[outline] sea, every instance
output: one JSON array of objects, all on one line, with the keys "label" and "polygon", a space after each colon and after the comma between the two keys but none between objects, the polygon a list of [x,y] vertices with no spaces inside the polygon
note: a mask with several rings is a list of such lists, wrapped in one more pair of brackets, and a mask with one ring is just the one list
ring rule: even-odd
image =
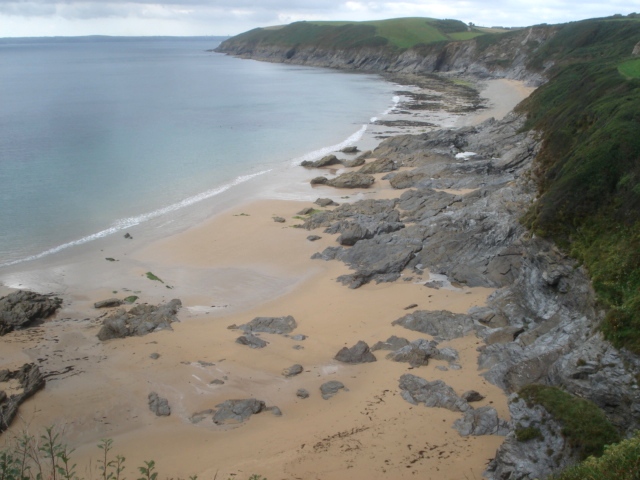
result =
[{"label": "sea", "polygon": [[212,52],[222,39],[215,37],[78,37],[74,38],[0,38],[0,268],[30,262],[108,237],[147,228],[157,229],[173,225],[174,230],[213,214],[224,206],[214,201],[261,178],[286,177],[287,172],[303,170],[298,164],[360,141],[375,118],[390,112],[398,102],[394,85],[378,76],[244,60]]}]

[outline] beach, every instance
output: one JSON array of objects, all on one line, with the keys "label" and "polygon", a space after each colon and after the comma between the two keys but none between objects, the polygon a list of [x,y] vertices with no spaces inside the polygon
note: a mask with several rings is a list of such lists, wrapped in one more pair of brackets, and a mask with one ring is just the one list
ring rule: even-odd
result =
[{"label": "beach", "polygon": [[[79,473],[89,476],[98,456],[97,443],[104,438],[114,439],[114,452],[124,454],[130,474],[146,460],[154,459],[161,477],[246,478],[255,473],[272,479],[407,478],[479,478],[503,439],[496,435],[463,437],[451,426],[461,413],[411,404],[401,397],[397,381],[406,372],[430,380],[443,380],[459,394],[474,389],[486,397],[475,406],[493,406],[501,418],[508,419],[507,398],[501,390],[484,379],[477,368],[477,349],[483,342],[472,334],[437,345],[457,349],[459,369],[440,359],[416,368],[386,359],[386,351],[374,352],[378,361],[351,366],[333,359],[338,351],[361,340],[370,345],[396,334],[411,341],[430,336],[391,324],[411,310],[446,310],[458,314],[484,304],[492,289],[455,286],[436,289],[423,286],[430,278],[428,272],[405,279],[350,289],[335,280],[350,270],[341,262],[309,258],[335,243],[337,235],[291,227],[302,223],[299,213],[317,198],[331,198],[338,203],[400,196],[379,174],[372,188],[349,190],[309,186],[309,180],[323,172],[294,167],[261,189],[249,182],[219,201],[207,220],[167,237],[132,233],[133,240],[117,235],[84,245],[72,252],[13,267],[3,274],[0,295],[22,287],[63,297],[63,309],[46,323],[2,337],[2,368],[16,368],[26,362],[37,362],[49,373],[46,387],[20,407],[20,416],[5,435],[16,435],[26,428],[35,435],[45,426],[56,425],[74,449]],[[96,337],[106,313],[92,308],[95,301],[135,294],[139,302],[156,305],[178,297],[183,304],[173,328],[144,336],[100,341]],[[489,80],[481,94],[488,99],[488,109],[456,119],[457,126],[472,125],[491,117],[501,118],[532,91],[515,81]],[[257,398],[281,410],[281,417],[267,411],[253,416],[241,424],[219,426],[208,420],[192,423],[192,414],[212,409],[227,399]],[[245,324],[256,317],[277,317],[293,315],[298,325],[291,335],[305,335],[304,341],[276,334],[260,334],[269,345],[256,350],[235,342],[241,332],[228,326]],[[172,415],[160,418],[150,411],[146,399],[151,391],[168,400]],[[327,400],[320,397],[320,385],[331,380],[341,381],[346,388]],[[303,373],[287,378],[281,372],[294,364],[303,365]],[[295,393],[304,388],[311,394],[303,400]],[[319,234],[320,240],[308,241],[309,234]],[[160,280],[149,279],[148,271]]]}]

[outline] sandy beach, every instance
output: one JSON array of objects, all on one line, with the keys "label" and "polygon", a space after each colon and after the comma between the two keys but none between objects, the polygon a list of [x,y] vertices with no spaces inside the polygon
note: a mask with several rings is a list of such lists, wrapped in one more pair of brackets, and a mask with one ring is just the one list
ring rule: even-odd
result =
[{"label": "sandy beach", "polygon": [[[365,198],[391,198],[400,195],[379,177],[370,191],[311,187],[307,181],[322,172],[296,167],[294,188],[304,192],[304,200],[286,200],[286,181],[224,205],[206,221],[176,234],[150,242],[113,238],[85,246],[74,255],[0,272],[0,296],[22,286],[59,294],[65,302],[60,312],[47,323],[1,337],[0,368],[16,368],[26,362],[39,363],[48,374],[46,387],[20,407],[20,417],[3,436],[10,437],[26,429],[37,434],[44,426],[57,425],[75,451],[79,474],[94,476],[100,438],[112,438],[115,452],[125,455],[129,479],[144,460],[154,459],[161,476],[169,478],[246,478],[257,473],[270,479],[363,479],[382,478],[479,479],[503,438],[499,436],[462,437],[451,425],[462,414],[410,403],[401,398],[397,380],[407,372],[431,381],[442,379],[459,394],[474,389],[486,397],[473,406],[493,405],[501,418],[508,419],[507,398],[501,390],[484,379],[477,367],[477,348],[483,342],[473,335],[438,344],[458,350],[460,370],[439,359],[417,368],[385,359],[386,351],[376,351],[377,362],[349,366],[332,358],[340,349],[362,340],[370,345],[396,334],[411,341],[430,336],[391,325],[410,310],[444,310],[465,314],[471,307],[484,305],[491,289],[454,286],[437,289],[424,287],[430,276],[408,272],[398,281],[350,289],[335,280],[349,269],[339,261],[311,260],[312,255],[336,243],[336,235],[294,227],[301,222],[297,214],[319,197],[329,197],[340,203]],[[93,309],[94,301],[135,294],[139,303],[160,304],[177,297],[183,304],[172,330],[102,342],[96,337],[107,311]],[[209,418],[193,424],[192,414],[211,409],[227,399],[256,398],[281,409],[282,417],[265,411],[238,425],[217,426]],[[458,125],[471,125],[492,117],[501,118],[533,90],[511,80],[488,81],[482,94],[489,99],[487,110],[461,118]],[[268,346],[257,350],[234,342],[241,332],[228,326],[245,324],[255,317],[293,315],[298,325],[293,333],[307,336],[299,342],[283,335],[261,334]],[[172,415],[158,418],[148,409],[147,395],[154,391],[169,401]],[[340,381],[347,387],[328,400],[322,398],[318,387],[331,379]],[[304,366],[303,373],[287,379],[281,372],[295,363]],[[309,399],[296,396],[297,389],[308,389]],[[306,240],[311,233],[323,237],[316,241]],[[148,279],[150,271],[162,281]]]}]

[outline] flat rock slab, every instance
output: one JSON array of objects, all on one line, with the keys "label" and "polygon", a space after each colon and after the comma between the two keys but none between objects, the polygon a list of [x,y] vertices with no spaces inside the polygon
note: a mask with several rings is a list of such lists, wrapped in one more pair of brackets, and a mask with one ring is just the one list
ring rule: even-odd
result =
[{"label": "flat rock slab", "polygon": [[156,392],[151,392],[148,396],[148,403],[150,410],[158,416],[168,416],[172,413],[167,399],[159,396]]},{"label": "flat rock slab", "polygon": [[98,309],[103,308],[110,308],[117,307],[121,306],[124,302],[123,300],[116,298],[109,298],[111,299],[107,299],[100,301],[94,303],[94,308]]},{"label": "flat rock slab", "polygon": [[345,389],[345,385],[341,382],[337,381],[330,381],[321,385],[320,388],[322,398],[326,400],[332,397],[340,391],[341,389]]},{"label": "flat rock slab", "polygon": [[292,332],[297,326],[295,319],[289,315],[290,316],[274,317],[257,317],[249,322],[238,327],[246,333],[253,332],[259,332],[275,334],[287,334]]},{"label": "flat rock slab", "polygon": [[344,347],[333,358],[344,363],[355,364],[375,362],[377,359],[370,350],[368,344],[360,340],[357,344],[350,348]]},{"label": "flat rock slab", "polygon": [[62,299],[48,295],[43,295],[32,292],[20,290],[0,298],[0,336],[10,332],[17,328],[25,327],[36,321],[43,320],[54,314],[62,306]]},{"label": "flat rock slab", "polygon": [[323,184],[331,186],[335,188],[345,188],[349,189],[358,188],[368,188],[375,182],[375,178],[372,175],[355,172],[349,172],[341,175],[330,180],[325,177],[317,177],[311,180],[310,184]]},{"label": "flat rock slab", "polygon": [[259,348],[263,348],[267,346],[268,342],[256,336],[249,333],[249,334],[241,336],[236,339],[236,343],[248,346],[255,349]]},{"label": "flat rock slab", "polygon": [[473,320],[470,316],[462,314],[455,314],[448,311],[430,311],[420,310],[408,314],[403,317],[392,322],[392,325],[399,325],[405,328],[427,334],[442,340],[451,340],[455,338],[463,337],[474,330],[474,325]]},{"label": "flat rock slab", "polygon": [[253,399],[238,399],[234,400],[228,400],[220,404],[216,405],[216,409],[213,415],[213,422],[219,425],[229,423],[242,423],[252,415],[260,413],[266,409],[266,405],[264,401]]},{"label": "flat rock slab", "polygon": [[417,367],[428,364],[430,358],[436,357],[439,353],[437,346],[437,342],[419,339],[395,351],[388,354],[386,358],[393,361],[409,363],[413,367]]},{"label": "flat rock slab", "polygon": [[406,374],[401,376],[399,384],[402,398],[415,405],[423,403],[428,407],[436,407],[449,409],[451,411],[464,412],[471,408],[467,402],[458,396],[452,388],[440,380],[430,382],[422,378],[410,374]]},{"label": "flat rock slab", "polygon": [[127,311],[123,309],[119,309],[104,321],[103,325],[97,336],[100,340],[104,341],[116,338],[124,338],[130,336],[141,336],[153,332],[161,330],[172,330],[171,323],[178,321],[176,314],[182,305],[180,299],[174,299],[167,303],[156,306],[144,304],[138,305]]}]

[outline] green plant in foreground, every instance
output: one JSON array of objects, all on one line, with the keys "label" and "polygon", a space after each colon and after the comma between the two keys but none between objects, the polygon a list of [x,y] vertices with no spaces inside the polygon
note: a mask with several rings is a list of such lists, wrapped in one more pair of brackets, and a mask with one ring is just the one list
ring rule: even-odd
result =
[{"label": "green plant in foreground", "polygon": [[553,480],[637,480],[640,476],[640,433],[637,433],[633,438],[625,440],[615,445],[605,447],[603,455],[599,458],[591,457],[576,465],[568,468],[559,474],[552,477]]},{"label": "green plant in foreground", "polygon": [[[604,450],[605,445],[609,445],[620,441],[620,436],[617,430],[607,419],[602,411],[593,402],[574,396],[555,387],[540,385],[528,385],[518,393],[529,405],[542,405],[562,426],[562,433],[571,447],[576,448],[582,460],[591,455],[601,455]],[[528,432],[532,434],[536,432]]]},{"label": "green plant in foreground", "polygon": [[146,277],[151,280],[154,281],[158,281],[164,284],[164,281],[151,272],[146,272]]}]

